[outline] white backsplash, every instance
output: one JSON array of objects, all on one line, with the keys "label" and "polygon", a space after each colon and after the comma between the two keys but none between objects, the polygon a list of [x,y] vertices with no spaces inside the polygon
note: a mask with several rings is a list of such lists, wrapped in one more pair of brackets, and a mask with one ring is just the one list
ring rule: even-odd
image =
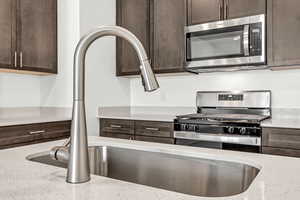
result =
[{"label": "white backsplash", "polygon": [[196,91],[211,91],[220,90],[224,91],[239,90],[272,90],[272,106],[278,108],[300,108],[300,70],[271,71],[269,70],[260,70],[258,71],[229,72],[225,73],[209,73],[197,75],[174,76],[168,77],[160,77],[158,78],[161,88],[157,91],[153,93],[144,93],[140,83],[140,79],[136,78],[131,80],[131,106],[195,106]]},{"label": "white backsplash", "polygon": [[0,107],[18,107],[39,106],[40,104],[40,78],[39,76],[19,74],[7,73],[1,73],[0,76]]}]

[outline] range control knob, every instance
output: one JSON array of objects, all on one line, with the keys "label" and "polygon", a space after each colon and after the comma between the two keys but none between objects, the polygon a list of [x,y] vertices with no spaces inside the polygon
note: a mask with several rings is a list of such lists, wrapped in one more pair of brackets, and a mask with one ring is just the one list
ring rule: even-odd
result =
[{"label": "range control knob", "polygon": [[181,127],[180,126],[181,131],[186,131],[187,127],[187,124],[182,124],[180,125]]},{"label": "range control knob", "polygon": [[196,126],[191,124],[189,125],[188,126],[187,130],[190,131],[195,131]]},{"label": "range control knob", "polygon": [[245,135],[247,133],[247,129],[244,127],[243,127],[239,129],[240,134]]},{"label": "range control knob", "polygon": [[235,130],[234,127],[228,127],[228,133],[233,134]]}]

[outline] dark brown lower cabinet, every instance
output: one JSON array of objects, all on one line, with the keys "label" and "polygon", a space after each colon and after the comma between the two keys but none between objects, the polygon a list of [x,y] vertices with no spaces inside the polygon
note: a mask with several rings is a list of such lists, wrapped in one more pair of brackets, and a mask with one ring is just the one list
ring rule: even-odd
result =
[{"label": "dark brown lower cabinet", "polygon": [[163,138],[155,137],[139,136],[135,136],[135,140],[140,141],[150,142],[161,143],[170,144],[174,144],[175,142],[173,138]]},{"label": "dark brown lower cabinet", "polygon": [[109,134],[119,134],[134,135],[134,121],[128,120],[110,119],[100,119],[100,132],[106,133]]},{"label": "dark brown lower cabinet", "polygon": [[51,141],[66,138],[70,136],[71,125],[71,121],[62,121],[60,122],[55,122],[43,123],[24,125],[8,126],[4,127],[0,127],[0,149],[2,149],[38,143]]},{"label": "dark brown lower cabinet", "polygon": [[133,140],[134,138],[134,136],[132,135],[125,134],[115,133],[101,132],[100,136],[104,137],[117,138],[122,139]]},{"label": "dark brown lower cabinet", "polygon": [[169,122],[145,121],[123,120],[117,119],[108,119],[100,118],[100,136],[105,137],[117,138],[121,139],[134,140],[160,143],[173,144],[175,143],[173,135],[173,123]]},{"label": "dark brown lower cabinet", "polygon": [[299,157],[300,159],[300,150],[290,149],[277,148],[269,147],[262,147],[262,153],[266,154],[275,155],[286,156],[295,157]]},{"label": "dark brown lower cabinet", "polygon": [[275,128],[263,128],[262,137],[262,153],[276,155],[289,156],[296,157],[300,157],[300,129]]},{"label": "dark brown lower cabinet", "polygon": [[135,121],[135,135],[147,136],[154,137],[159,137],[172,138],[173,136],[173,123],[166,122],[162,122],[144,121]]}]

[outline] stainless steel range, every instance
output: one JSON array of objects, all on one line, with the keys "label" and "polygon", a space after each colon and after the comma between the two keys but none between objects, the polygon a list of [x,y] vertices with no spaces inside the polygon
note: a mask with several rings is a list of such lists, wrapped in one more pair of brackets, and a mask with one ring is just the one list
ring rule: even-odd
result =
[{"label": "stainless steel range", "polygon": [[194,146],[214,148],[252,152],[261,152],[261,134],[262,130],[260,125],[261,121],[271,117],[271,91],[245,91],[243,92],[197,92],[197,113],[179,116],[174,121],[174,133],[176,140],[176,144]]}]

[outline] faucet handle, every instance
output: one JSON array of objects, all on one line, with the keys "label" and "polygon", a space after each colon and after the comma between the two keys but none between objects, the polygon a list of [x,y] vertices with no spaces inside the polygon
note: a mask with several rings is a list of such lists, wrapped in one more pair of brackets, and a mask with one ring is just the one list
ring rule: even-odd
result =
[{"label": "faucet handle", "polygon": [[67,138],[64,142],[62,146],[68,147],[70,144],[70,140],[71,142],[70,138],[71,137]]},{"label": "faucet handle", "polygon": [[53,147],[50,151],[50,157],[54,160],[60,161],[60,162],[64,163],[68,163],[69,159],[69,148],[64,146],[55,146],[57,147]]}]

